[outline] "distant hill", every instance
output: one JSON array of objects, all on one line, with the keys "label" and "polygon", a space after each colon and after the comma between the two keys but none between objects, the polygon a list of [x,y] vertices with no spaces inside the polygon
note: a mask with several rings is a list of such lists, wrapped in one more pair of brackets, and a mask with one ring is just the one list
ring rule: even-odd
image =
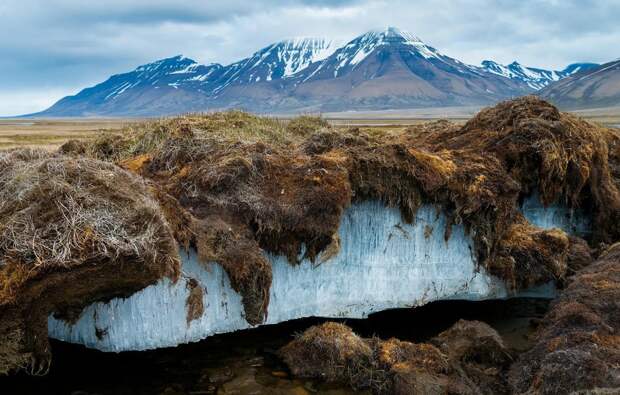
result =
[{"label": "distant hill", "polygon": [[368,32],[341,46],[329,40],[317,38],[305,38],[282,41],[271,45],[238,62],[225,66],[218,64],[201,65],[186,57],[176,56],[141,66],[130,72],[113,76],[104,82],[62,99],[45,111],[33,115],[53,117],[86,116],[154,116],[187,112],[239,108],[257,112],[292,112],[366,110],[432,107],[484,105],[508,98],[532,93],[554,81],[558,81],[577,71],[592,68],[593,64],[575,64],[562,71],[551,71],[526,67],[516,63],[506,66],[490,61],[483,62],[482,66],[469,65],[441,53],[412,34],[391,27],[384,30]]},{"label": "distant hill", "polygon": [[620,106],[620,59],[603,65],[596,68],[580,72],[570,77],[550,85],[539,92],[540,96],[551,101],[555,104],[566,109],[571,109],[605,107]]}]

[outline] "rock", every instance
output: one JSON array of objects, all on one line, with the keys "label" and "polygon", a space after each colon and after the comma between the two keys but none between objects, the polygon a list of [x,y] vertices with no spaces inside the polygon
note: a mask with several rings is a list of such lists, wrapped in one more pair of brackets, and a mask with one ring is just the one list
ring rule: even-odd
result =
[{"label": "rock", "polygon": [[229,366],[221,366],[223,367],[205,369],[202,371],[203,375],[203,381],[214,384],[220,384],[230,380],[235,376],[232,370]]},{"label": "rock", "polygon": [[271,383],[261,383],[257,378],[258,369],[251,367],[245,367],[236,372],[235,378],[223,384],[217,391],[217,395],[263,395],[267,394],[272,395],[309,395],[310,393],[299,383],[286,380],[281,380]]}]

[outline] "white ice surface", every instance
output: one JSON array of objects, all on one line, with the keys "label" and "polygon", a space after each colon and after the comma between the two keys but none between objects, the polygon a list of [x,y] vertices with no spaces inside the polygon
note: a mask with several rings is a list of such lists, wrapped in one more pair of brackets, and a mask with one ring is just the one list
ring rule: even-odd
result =
[{"label": "white ice surface", "polygon": [[561,229],[569,234],[583,237],[587,237],[591,232],[591,223],[589,217],[584,213],[579,210],[571,210],[563,206],[558,205],[554,205],[545,208],[540,202],[538,194],[534,194],[524,201],[521,207],[521,211],[529,222],[541,228],[547,229],[556,227]]},{"label": "white ice surface", "polygon": [[[282,256],[271,256],[273,275],[266,325],[309,316],[361,318],[378,311],[394,308],[417,306],[441,299],[481,300],[511,296],[502,281],[490,275],[477,265],[472,253],[471,237],[465,235],[462,226],[454,226],[450,240],[444,241],[445,217],[431,206],[424,206],[419,210],[414,224],[403,224],[398,209],[388,208],[377,202],[356,203],[343,214],[339,230],[341,247],[339,254],[320,264],[304,260],[300,265],[292,266]],[[240,296],[232,289],[227,275],[219,264],[200,264],[193,251],[183,257],[183,277],[174,285],[167,278],[125,299],[115,299],[107,303],[96,303],[86,308],[77,323],[71,325],[50,316],[48,320],[49,333],[51,337],[106,351],[143,350],[164,347],[201,340],[213,334],[229,332],[251,327],[245,320]],[[203,301],[205,308],[203,315],[188,325],[186,303],[189,292],[186,284],[189,278],[196,279],[204,291]],[[534,222],[551,225],[556,215],[547,215],[545,209],[531,204],[526,212]],[[522,295],[547,297],[554,296],[553,286],[530,290]]]}]

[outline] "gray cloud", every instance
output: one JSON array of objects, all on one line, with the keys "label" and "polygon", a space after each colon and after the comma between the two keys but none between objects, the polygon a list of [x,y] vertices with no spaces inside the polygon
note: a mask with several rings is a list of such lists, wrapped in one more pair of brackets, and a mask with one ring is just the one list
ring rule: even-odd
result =
[{"label": "gray cloud", "polygon": [[448,55],[476,64],[487,57],[505,63],[517,60],[531,66],[561,68],[573,61],[608,61],[619,57],[620,27],[616,22],[620,12],[620,2],[603,0],[424,0],[416,1],[348,0],[340,1],[280,0],[258,1],[226,0],[190,0],[182,2],[167,0],[110,0],[103,2],[86,2],[75,0],[0,0],[0,114],[35,111],[63,96],[100,81],[112,74],[127,71],[140,64],[181,53],[205,63],[218,62],[226,64],[239,59],[274,41],[291,36],[325,36],[345,41],[368,30],[393,25],[410,31]]}]

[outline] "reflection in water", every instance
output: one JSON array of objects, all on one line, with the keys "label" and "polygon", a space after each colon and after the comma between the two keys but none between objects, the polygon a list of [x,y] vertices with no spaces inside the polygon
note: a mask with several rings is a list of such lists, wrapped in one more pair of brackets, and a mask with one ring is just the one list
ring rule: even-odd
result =
[{"label": "reflection in water", "polygon": [[[30,377],[22,374],[9,378],[0,378],[0,389],[7,394],[141,394],[311,394],[315,393],[337,395],[354,393],[344,386],[327,385],[314,381],[292,379],[276,355],[276,350],[288,342],[297,333],[326,320],[314,318],[301,320],[223,335],[213,336],[201,342],[167,349],[140,352],[104,353],[79,346],[56,341],[52,343],[54,359],[50,374],[45,377]],[[500,332],[509,347],[522,350],[530,345],[528,337],[533,328],[532,323],[544,315],[550,302],[539,299],[512,299],[503,301],[470,302],[460,301],[440,301],[414,309],[401,309],[377,313],[364,320],[345,320],[346,324],[363,337],[378,336],[385,339],[392,337],[417,342],[424,341],[448,328],[460,318],[487,322]]]}]

